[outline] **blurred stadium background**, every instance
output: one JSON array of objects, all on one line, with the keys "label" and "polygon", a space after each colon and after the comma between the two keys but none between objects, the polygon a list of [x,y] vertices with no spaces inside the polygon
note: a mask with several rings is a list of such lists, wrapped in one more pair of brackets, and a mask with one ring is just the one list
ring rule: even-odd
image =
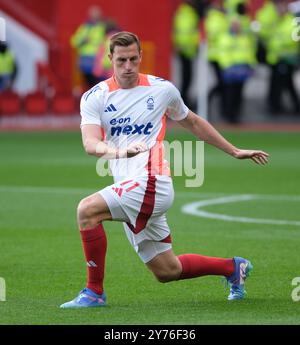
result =
[{"label": "blurred stadium background", "polygon": [[[114,21],[121,29],[135,32],[139,35],[143,45],[144,56],[142,72],[157,75],[173,81],[179,87],[181,80],[181,67],[172,40],[173,20],[181,0],[148,1],[128,0],[121,3],[117,0],[107,1],[72,1],[67,0],[53,1],[42,4],[36,0],[0,0],[0,15],[5,24],[0,27],[5,29],[6,40],[16,59],[18,70],[12,89],[4,94],[0,94],[0,129],[26,126],[31,127],[76,127],[78,123],[78,104],[80,96],[86,87],[77,63],[77,51],[70,45],[70,39],[79,25],[86,20],[88,9],[94,5],[100,5],[104,18]],[[193,72],[192,83],[189,93],[197,102],[196,110],[203,116],[208,116],[213,123],[228,122],[221,116],[222,109],[217,108],[214,101],[208,104],[208,93],[216,82],[212,68],[205,59],[205,49],[207,45],[205,23],[208,6],[220,1],[210,1],[196,0],[200,19],[199,24],[200,37],[198,57],[193,60]],[[243,107],[240,112],[240,122],[249,124],[270,122],[277,123],[298,123],[300,119],[299,114],[292,114],[283,111],[278,113],[276,117],[269,114],[266,103],[270,70],[266,64],[257,62],[254,67],[254,73],[245,84]],[[249,20],[249,31],[255,31],[256,15],[266,1],[262,0],[248,0],[246,14]],[[298,67],[293,78],[299,93],[300,88],[300,73]],[[299,1],[287,1],[294,10],[295,17],[299,8]],[[239,3],[235,0],[225,0],[228,2]]]},{"label": "blurred stadium background", "polygon": [[[209,91],[216,83],[214,72],[207,60],[207,36],[205,24],[207,11],[212,2],[197,0],[199,18],[199,53],[193,61],[193,76],[189,95],[196,101],[195,110],[215,124],[225,136],[241,147],[262,148],[271,154],[270,166],[262,168],[236,161],[209,147],[205,150],[205,183],[199,190],[187,190],[184,186],[184,178],[175,177],[175,190],[178,196],[168,218],[174,235],[174,247],[177,252],[191,251],[214,256],[229,256],[239,251],[253,259],[257,271],[249,282],[249,300],[239,306],[227,307],[226,292],[214,277],[162,286],[154,282],[121,234],[119,224],[108,224],[109,252],[107,262],[107,285],[110,307],[105,311],[87,311],[80,315],[75,313],[61,313],[57,306],[77,293],[82,287],[85,277],[85,270],[75,217],[76,205],[81,198],[111,182],[111,178],[100,178],[95,171],[96,159],[86,156],[81,146],[79,104],[81,94],[86,90],[87,86],[77,64],[77,53],[70,43],[71,36],[85,19],[90,6],[99,5],[105,17],[114,21],[121,29],[137,33],[141,40],[144,53],[142,72],[156,75],[170,80],[179,86],[181,82],[181,66],[172,41],[173,19],[182,0],[84,0],[54,0],[43,2],[36,0],[0,0],[1,39],[5,38],[16,59],[18,67],[15,81],[11,89],[0,91],[0,276],[7,280],[7,301],[0,304],[0,324],[69,324],[73,323],[124,324],[160,324],[299,324],[299,307],[291,298],[291,280],[299,275],[299,209],[300,187],[299,183],[300,113],[289,110],[270,113],[266,103],[270,74],[270,70],[266,63],[255,62],[254,73],[246,83],[239,123],[229,123],[221,112],[216,100],[210,103],[208,97]],[[274,221],[258,223],[227,222],[184,215],[181,211],[183,204],[233,194],[261,195],[247,203],[240,203],[210,206],[210,211]],[[256,14],[265,5],[265,0],[247,0],[247,13],[254,36],[257,29]],[[170,124],[171,128],[167,140],[194,140],[191,136]],[[286,1],[292,14],[295,18],[299,10],[299,1]],[[300,77],[299,64],[293,77],[299,97]],[[284,101],[289,109],[290,101],[287,96]]]}]

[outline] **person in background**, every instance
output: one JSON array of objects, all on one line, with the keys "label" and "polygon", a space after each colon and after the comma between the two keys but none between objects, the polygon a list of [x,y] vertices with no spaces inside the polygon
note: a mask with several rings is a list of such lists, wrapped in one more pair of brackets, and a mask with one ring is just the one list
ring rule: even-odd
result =
[{"label": "person in background", "polygon": [[246,5],[247,1],[248,0],[223,0],[224,7],[229,17],[234,16],[235,16],[238,11],[239,4],[240,5]]},{"label": "person in background", "polygon": [[88,87],[92,87],[98,82],[93,73],[93,70],[95,62],[95,58],[100,45],[103,44],[105,38],[106,26],[105,20],[103,18],[101,8],[97,6],[93,6],[88,9],[88,17],[86,22],[80,25],[76,32],[72,35],[71,39],[71,43],[72,47],[76,49],[78,54],[79,62],[78,60],[79,68],[83,75],[86,83]]},{"label": "person in background", "polygon": [[15,80],[17,73],[17,65],[15,57],[11,50],[9,48],[8,44],[4,41],[0,41],[0,92],[1,92],[12,89],[13,84]]},{"label": "person in background", "polygon": [[[207,55],[209,63],[213,70],[215,76],[216,82],[215,86],[209,91],[208,100],[210,105],[215,97],[217,97],[221,100],[223,90],[221,69],[219,63],[218,55],[220,54],[220,50],[218,44],[219,38],[223,33],[228,31],[229,24],[223,4],[223,0],[214,0],[211,5],[207,12],[205,23],[205,28],[207,40]],[[220,113],[223,107],[219,101],[220,108],[218,109]]]},{"label": "person in background", "polygon": [[193,63],[197,56],[200,38],[199,23],[198,5],[196,0],[186,0],[181,4],[180,4],[175,14],[173,24],[173,44],[176,52],[181,64],[181,84],[179,88],[184,101],[190,109],[195,109],[195,105],[191,100],[189,96],[189,89],[191,85],[193,72]]},{"label": "person in background", "polygon": [[224,107],[223,114],[226,119],[229,123],[238,123],[240,120],[240,112],[242,107],[243,91],[245,83],[250,77],[252,74],[252,68],[256,62],[255,51],[253,48],[253,41],[251,36],[243,31],[241,22],[235,19],[230,23],[230,27],[229,31],[223,33],[220,37],[218,45],[220,50],[220,53],[218,57],[219,61],[218,62],[222,70],[223,88],[223,103]]},{"label": "person in background", "polygon": [[109,58],[109,54],[110,40],[111,36],[112,36],[121,30],[113,19],[107,21],[107,24],[105,38],[103,42],[99,47],[96,55],[93,70],[93,74],[99,83],[100,82],[107,79],[111,77],[113,73],[113,70],[111,62]]},{"label": "person in background", "polygon": [[[288,110],[295,114],[300,115],[300,102],[298,92],[295,85],[294,79],[294,74],[299,65],[299,41],[293,40],[292,35],[294,28],[293,24],[294,15],[289,12],[287,2],[282,0],[273,1],[277,12],[277,20],[274,24],[272,33],[268,38],[266,45],[266,60],[271,69],[271,76],[269,84],[268,103],[271,114],[275,115],[280,113],[284,113]],[[291,103],[291,109],[286,108],[283,101],[284,92],[288,93]]]},{"label": "person in background", "polygon": [[[266,66],[269,70],[271,75],[272,65],[268,64],[267,59],[267,46],[268,42],[271,38],[278,22],[279,16],[275,4],[272,0],[266,0],[261,8],[256,11],[255,18],[256,30],[257,50],[256,55],[258,63]],[[269,78],[268,84],[269,92],[268,90],[269,96],[272,92],[271,90],[273,86],[272,84],[271,78]]]},{"label": "person in background", "polygon": [[257,38],[255,32],[252,27],[251,22],[252,24],[252,20],[249,14],[248,6],[249,2],[250,1],[244,0],[238,0],[240,1],[236,1],[236,6],[233,11],[231,15],[228,16],[228,20],[231,22],[235,21],[239,21],[241,34],[245,35],[252,44],[252,48],[248,47],[250,52],[251,48],[256,55],[257,49]]}]

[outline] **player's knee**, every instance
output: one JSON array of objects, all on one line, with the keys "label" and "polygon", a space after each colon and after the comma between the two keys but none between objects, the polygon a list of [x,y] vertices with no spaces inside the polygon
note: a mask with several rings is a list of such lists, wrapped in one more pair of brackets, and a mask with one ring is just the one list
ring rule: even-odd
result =
[{"label": "player's knee", "polygon": [[167,283],[175,280],[174,275],[166,272],[162,272],[164,273],[155,274],[155,276],[158,281],[158,282],[163,283]]},{"label": "player's knee", "polygon": [[77,208],[77,215],[79,220],[81,220],[85,219],[89,217],[91,212],[90,211],[90,203],[88,199],[89,198],[85,198],[80,201]]},{"label": "player's knee", "polygon": [[93,227],[97,225],[101,220],[101,215],[99,210],[96,210],[93,199],[89,197],[88,197],[81,200],[78,205],[77,211],[77,215],[78,223],[79,223],[81,227]]},{"label": "player's knee", "polygon": [[173,280],[169,274],[163,273],[158,273],[160,274],[155,274],[155,276],[158,281],[158,282],[163,283],[167,283]]}]

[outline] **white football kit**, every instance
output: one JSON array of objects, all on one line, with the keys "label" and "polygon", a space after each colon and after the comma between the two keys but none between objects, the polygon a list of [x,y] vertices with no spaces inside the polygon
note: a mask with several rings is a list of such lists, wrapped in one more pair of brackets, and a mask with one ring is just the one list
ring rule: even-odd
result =
[{"label": "white football kit", "polygon": [[164,149],[163,145],[166,123],[166,116],[176,121],[183,120],[187,115],[189,110],[184,104],[179,92],[171,82],[149,75],[139,74],[139,83],[136,87],[128,89],[121,89],[113,77],[98,84],[83,95],[81,99],[81,126],[89,124],[100,125],[103,139],[109,146],[117,148],[125,148],[134,143],[144,143],[150,149],[131,158],[112,159],[108,161],[115,183],[99,191],[109,207],[113,220],[123,221],[125,231],[130,242],[143,261],[148,262],[158,254],[171,248],[170,230],[166,220],[166,212],[172,204],[174,195],[173,186],[168,163],[164,158]]}]

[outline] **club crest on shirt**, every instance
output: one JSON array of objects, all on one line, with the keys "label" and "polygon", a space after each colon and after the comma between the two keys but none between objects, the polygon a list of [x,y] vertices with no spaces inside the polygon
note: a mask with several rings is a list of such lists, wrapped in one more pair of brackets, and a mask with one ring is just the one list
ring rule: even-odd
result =
[{"label": "club crest on shirt", "polygon": [[148,96],[147,103],[147,109],[150,110],[154,110],[154,99],[151,95],[149,98]]}]

